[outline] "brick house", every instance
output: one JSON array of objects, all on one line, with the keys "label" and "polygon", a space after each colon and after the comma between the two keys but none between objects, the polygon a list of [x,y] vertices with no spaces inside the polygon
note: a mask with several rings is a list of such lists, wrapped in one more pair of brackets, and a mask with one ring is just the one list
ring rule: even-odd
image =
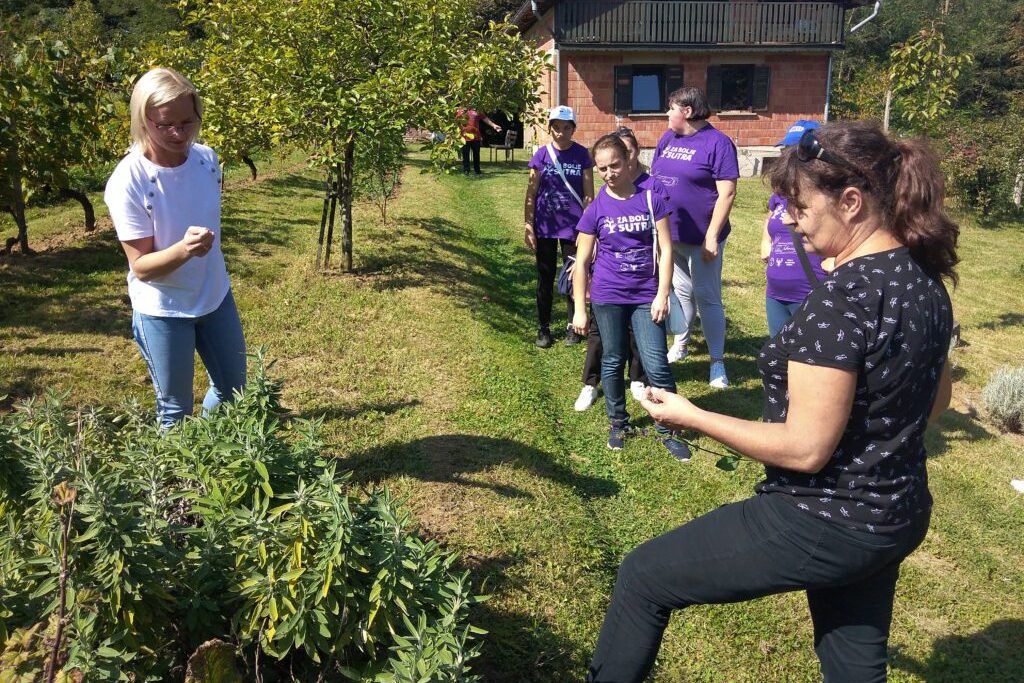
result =
[{"label": "brick house", "polygon": [[[826,119],[833,53],[844,48],[846,13],[869,0],[829,0],[810,2],[781,0],[527,0],[512,20],[549,55],[552,67],[538,84],[544,107],[567,104],[578,113],[577,140],[586,146],[621,124],[634,129],[643,148],[652,148],[666,128],[667,94],[684,84],[704,89],[713,111],[710,123],[732,137],[740,151],[741,172],[748,176],[760,172],[762,159],[777,155],[774,145],[796,119]],[[535,129],[524,134],[528,145],[546,142],[546,131]]]}]

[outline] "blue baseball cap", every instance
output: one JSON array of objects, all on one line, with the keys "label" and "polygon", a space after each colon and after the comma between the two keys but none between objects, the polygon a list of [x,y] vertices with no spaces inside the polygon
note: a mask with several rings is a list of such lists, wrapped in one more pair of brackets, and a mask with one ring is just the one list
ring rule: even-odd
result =
[{"label": "blue baseball cap", "polygon": [[813,120],[798,120],[789,128],[784,138],[776,144],[778,146],[783,147],[797,144],[806,130],[816,129],[820,128],[820,122]]}]

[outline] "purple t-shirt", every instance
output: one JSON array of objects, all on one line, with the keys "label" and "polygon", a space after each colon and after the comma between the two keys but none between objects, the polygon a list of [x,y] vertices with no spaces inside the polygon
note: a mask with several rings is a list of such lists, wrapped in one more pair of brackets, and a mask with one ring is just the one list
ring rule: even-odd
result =
[{"label": "purple t-shirt", "polygon": [[643,190],[651,190],[657,195],[661,197],[663,201],[667,204],[670,198],[667,190],[661,182],[646,172],[642,171],[634,182],[638,189]]},{"label": "purple t-shirt", "polygon": [[[767,283],[766,293],[767,297],[790,303],[802,302],[812,289],[801,264],[791,237],[782,217],[787,210],[789,202],[784,198],[772,193],[768,206],[770,213],[767,228],[772,243],[766,271]],[[824,280],[826,276],[821,266],[822,257],[808,252],[808,259],[819,280]]]},{"label": "purple t-shirt", "polygon": [[[670,223],[673,240],[693,244],[703,244],[718,196],[716,181],[737,179],[739,175],[736,147],[730,138],[709,124],[692,135],[684,136],[669,130],[661,137],[655,149],[651,173],[665,186],[669,193],[668,207],[672,212]],[[720,243],[728,236],[731,227],[727,219],[718,237]]]},{"label": "purple t-shirt", "polygon": [[[600,304],[650,304],[657,295],[658,285],[654,255],[654,231],[647,200],[648,190],[639,190],[628,199],[623,200],[610,197],[603,186],[594,201],[587,207],[578,225],[579,232],[597,236],[597,253],[592,272],[591,301]],[[659,193],[651,191],[651,203],[656,221],[669,214],[666,205]],[[667,249],[671,245],[660,245]]]},{"label": "purple t-shirt", "polygon": [[[540,179],[536,197],[534,220],[535,235],[540,238],[574,239],[576,226],[583,212],[582,208],[566,187],[558,173],[545,145],[538,149],[527,166],[540,172]],[[567,179],[579,197],[583,200],[583,172],[594,167],[586,148],[574,142],[568,150],[562,151],[552,145],[559,162]]]}]

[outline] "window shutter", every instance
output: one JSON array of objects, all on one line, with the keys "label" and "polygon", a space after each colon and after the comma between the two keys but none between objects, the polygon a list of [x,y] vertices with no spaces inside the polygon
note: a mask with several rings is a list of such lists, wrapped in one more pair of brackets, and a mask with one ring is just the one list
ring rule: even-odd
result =
[{"label": "window shutter", "polygon": [[664,94],[662,106],[664,109],[668,109],[668,97],[671,93],[680,88],[684,85],[683,78],[683,68],[680,66],[667,66],[664,70]]},{"label": "window shutter", "polygon": [[752,101],[752,109],[756,111],[767,110],[769,101],[770,73],[770,67],[766,65],[760,65],[755,67],[754,71]]},{"label": "window shutter", "polygon": [[722,90],[721,75],[721,67],[718,65],[710,65],[707,69],[707,75],[706,94],[710,108],[713,112],[721,109]]},{"label": "window shutter", "polygon": [[632,107],[632,67],[619,65],[614,67],[614,110],[616,114],[626,114],[630,112]]}]

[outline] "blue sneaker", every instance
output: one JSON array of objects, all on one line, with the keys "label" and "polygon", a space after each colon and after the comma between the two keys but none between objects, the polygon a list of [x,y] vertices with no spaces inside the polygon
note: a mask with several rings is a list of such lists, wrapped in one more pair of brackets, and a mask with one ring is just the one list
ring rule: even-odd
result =
[{"label": "blue sneaker", "polygon": [[686,462],[690,460],[691,456],[691,452],[688,446],[684,443],[670,435],[661,439],[661,443],[663,444],[673,457],[682,462]]},{"label": "blue sneaker", "polygon": [[624,446],[626,428],[622,426],[612,425],[610,428],[607,444],[608,448],[612,450],[621,450]]}]

